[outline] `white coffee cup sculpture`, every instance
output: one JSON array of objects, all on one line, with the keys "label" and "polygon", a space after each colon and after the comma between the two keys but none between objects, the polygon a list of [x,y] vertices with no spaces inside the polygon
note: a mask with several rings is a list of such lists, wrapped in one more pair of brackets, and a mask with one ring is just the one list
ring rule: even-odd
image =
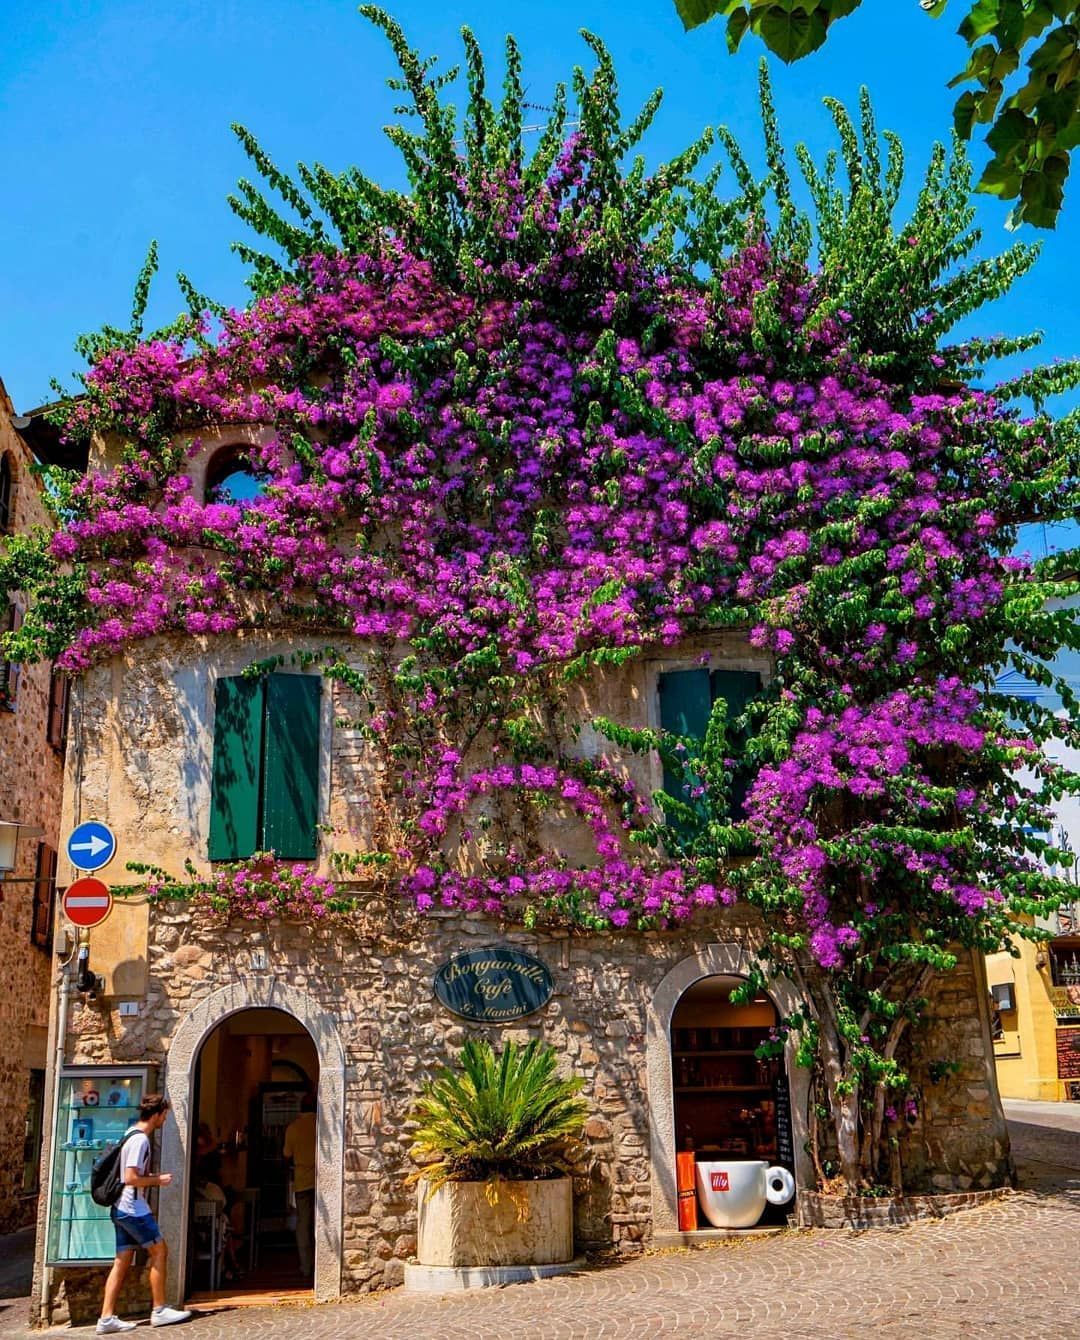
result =
[{"label": "white coffee cup sculpture", "polygon": [[707,1220],[716,1228],[747,1228],[756,1225],[767,1204],[784,1205],[794,1197],[795,1183],[792,1174],[783,1166],[771,1166],[764,1160],[727,1160],[720,1162],[708,1161],[696,1163],[697,1188],[700,1202]]}]

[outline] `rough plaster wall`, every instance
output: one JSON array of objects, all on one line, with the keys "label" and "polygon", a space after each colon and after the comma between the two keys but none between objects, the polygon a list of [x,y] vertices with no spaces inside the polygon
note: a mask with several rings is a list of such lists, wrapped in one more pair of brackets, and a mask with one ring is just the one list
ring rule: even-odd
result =
[{"label": "rough plaster wall", "polygon": [[[109,873],[114,884],[135,879],[122,872],[125,860],[148,862],[181,876],[186,858],[208,873],[205,856],[209,822],[214,684],[217,677],[235,675],[255,661],[325,649],[327,636],[284,637],[250,633],[227,638],[165,637],[145,641],[82,676],[73,708],[71,764],[65,792],[64,826],[92,816],[110,824],[118,838],[118,856]],[[708,653],[713,665],[726,664],[768,673],[768,662],[735,633],[716,638],[687,642],[675,652],[642,658],[619,670],[581,680],[571,689],[567,719],[582,726],[577,738],[567,744],[567,753],[587,758],[603,754],[619,766],[645,796],[662,784],[659,761],[646,755],[624,755],[588,724],[600,715],[637,727],[658,724],[657,675],[666,670],[693,667]],[[321,820],[335,830],[323,839],[324,856],[336,847],[351,852],[372,841],[371,796],[380,776],[378,752],[349,723],[360,714],[355,695],[339,682],[327,682],[323,692],[322,733],[331,743],[321,781]],[[577,816],[554,810],[539,834],[574,862],[594,859],[592,834]],[[363,650],[350,650],[350,663],[363,669]],[[298,665],[285,663],[283,671],[299,672]]]},{"label": "rough plaster wall", "polygon": [[[39,838],[22,838],[17,845],[17,868],[0,883],[0,962],[3,966],[3,989],[0,993],[0,1234],[33,1221],[36,1197],[23,1195],[23,1153],[30,1064],[43,1069],[49,1005],[49,957],[30,943],[34,878]],[[62,761],[46,739],[50,676],[48,663],[21,667],[14,710],[0,709],[0,817],[42,828],[46,842],[57,847],[62,776]],[[48,523],[38,481],[29,472],[34,458],[10,425],[11,406],[0,383],[0,455],[7,453],[13,466],[13,529],[18,534]]]}]

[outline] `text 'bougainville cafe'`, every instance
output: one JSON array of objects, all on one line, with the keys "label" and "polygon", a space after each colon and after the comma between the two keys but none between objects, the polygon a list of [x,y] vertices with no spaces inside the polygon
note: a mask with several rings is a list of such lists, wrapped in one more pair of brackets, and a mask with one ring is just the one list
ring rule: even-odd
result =
[{"label": "text 'bougainville cafe'", "polygon": [[989,346],[945,342],[952,323],[1004,289],[1027,261],[954,269],[970,247],[967,163],[938,151],[908,220],[893,225],[903,172],[896,153],[883,164],[868,107],[860,136],[838,111],[847,183],[804,158],[813,210],[802,214],[791,194],[766,83],[762,97],[768,169],[759,181],[728,136],[732,194],[703,169],[712,134],[652,175],[626,159],[656,107],[626,126],[603,45],[541,130],[525,134],[519,56],[510,43],[502,104],[489,103],[476,43],[466,38],[467,111],[455,124],[434,75],[379,14],[419,121],[392,131],[413,180],[410,194],[314,167],[289,180],[243,135],[282,212],[249,186],[237,208],[270,250],[245,249],[255,297],[244,311],[219,309],[187,286],[192,314],[151,335],[140,324],[153,257],[139,285],[133,328],[92,338],[83,389],[26,429],[52,470],[61,528],[20,557],[24,654],[55,659],[73,678],[64,806],[61,883],[91,875],[107,887],[105,919],[60,938],[36,1286],[40,1319],[93,1316],[113,1246],[108,1212],[88,1196],[89,1167],[157,1090],[172,1104],[156,1157],[175,1180],[157,1196],[174,1297],[219,1296],[238,1287],[322,1299],[514,1261],[479,1261],[435,1223],[437,1202],[498,1171],[497,1158],[460,1152],[485,1074],[526,1073],[560,1105],[560,1158],[518,1159],[540,1189],[484,1202],[529,1238],[536,1268],[563,1268],[591,1248],[624,1252],[762,1225],[895,1222],[997,1195],[1012,1173],[995,1076],[983,956],[1059,890],[1035,837],[1062,772],[1038,753],[1052,729],[1037,706],[993,696],[985,667],[1050,652],[1068,579],[1009,556],[1040,478],[1039,507],[1068,511],[1080,464],[1075,428],[972,386]]}]

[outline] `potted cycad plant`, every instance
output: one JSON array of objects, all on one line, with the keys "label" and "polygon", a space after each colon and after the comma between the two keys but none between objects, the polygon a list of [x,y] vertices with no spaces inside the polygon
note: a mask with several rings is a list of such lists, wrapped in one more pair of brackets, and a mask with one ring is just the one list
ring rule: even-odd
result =
[{"label": "potted cycad plant", "polygon": [[418,1182],[418,1259],[421,1267],[452,1268],[460,1275],[472,1267],[482,1268],[472,1279],[458,1278],[450,1287],[498,1282],[534,1272],[547,1273],[573,1259],[573,1201],[570,1168],[581,1151],[580,1138],[589,1107],[579,1095],[583,1080],[559,1076],[555,1050],[535,1039],[523,1047],[511,1042],[498,1056],[487,1041],[468,1040],[460,1055],[460,1070],[447,1070],[425,1087],[412,1112],[418,1126],[412,1137],[412,1155],[424,1165],[413,1176]]}]

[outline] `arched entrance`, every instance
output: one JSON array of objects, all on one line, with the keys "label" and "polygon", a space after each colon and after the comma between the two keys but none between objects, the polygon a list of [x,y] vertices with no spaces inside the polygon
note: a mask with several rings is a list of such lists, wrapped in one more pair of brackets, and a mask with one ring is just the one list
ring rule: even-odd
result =
[{"label": "arched entrance", "polygon": [[[795,1171],[787,1081],[781,1058],[762,1060],[755,1055],[780,1020],[773,1002],[764,993],[745,1003],[735,1003],[731,998],[745,980],[728,974],[701,978],[682,995],[672,1016],[671,1039],[676,1147],[705,1160],[764,1160],[771,1165],[781,1164]],[[786,1208],[767,1206],[761,1223],[783,1222]]]},{"label": "arched entrance", "polygon": [[[790,1112],[790,1145],[797,1187],[810,1187],[812,1173],[805,1148],[809,1075],[794,1063],[795,1041],[790,1039],[777,1076],[760,1071],[751,1053],[762,1028],[799,1007],[800,1001],[790,980],[779,976],[770,983],[769,996],[736,1013],[728,1000],[731,989],[747,976],[754,963],[744,945],[729,943],[708,946],[670,971],[656,989],[648,1014],[646,1046],[650,1111],[650,1158],[654,1234],[675,1233],[677,1228],[675,1156],[687,1137],[730,1152],[745,1141],[746,1157],[762,1157],[783,1134],[776,1129],[777,1095],[774,1079],[786,1079]],[[750,1151],[750,1144],[761,1145],[761,1152]]]},{"label": "arched entrance", "polygon": [[[165,1087],[176,1117],[163,1128],[162,1168],[183,1173],[179,1194],[161,1197],[160,1223],[172,1248],[169,1259],[169,1290],[179,1297],[189,1276],[189,1225],[193,1211],[194,1190],[190,1176],[203,1099],[198,1083],[203,1055],[209,1060],[227,1036],[264,1037],[252,1050],[270,1057],[270,1088],[287,1084],[286,1074],[299,1081],[301,1071],[317,1085],[316,1147],[318,1175],[314,1206],[314,1297],[321,1301],[340,1297],[341,1281],[345,1055],[334,1020],[303,992],[266,978],[241,979],[215,992],[181,1020],[169,1048]],[[262,1034],[217,1032],[225,1022],[241,1015],[240,1027],[254,1026],[263,1011],[286,1017],[291,1032],[273,1033],[274,1021],[265,1014],[257,1026],[268,1031]],[[281,1039],[274,1061],[273,1037]],[[317,1069],[315,1075],[307,1074],[304,1063]]]},{"label": "arched entrance", "polygon": [[186,1173],[191,1188],[187,1296],[197,1302],[216,1295],[305,1295],[313,1284],[313,1205],[317,1182],[315,1135],[319,1066],[317,1049],[306,1029],[294,1016],[279,1009],[262,1007],[235,1012],[210,1031],[198,1053],[193,1111],[195,1132]]}]

